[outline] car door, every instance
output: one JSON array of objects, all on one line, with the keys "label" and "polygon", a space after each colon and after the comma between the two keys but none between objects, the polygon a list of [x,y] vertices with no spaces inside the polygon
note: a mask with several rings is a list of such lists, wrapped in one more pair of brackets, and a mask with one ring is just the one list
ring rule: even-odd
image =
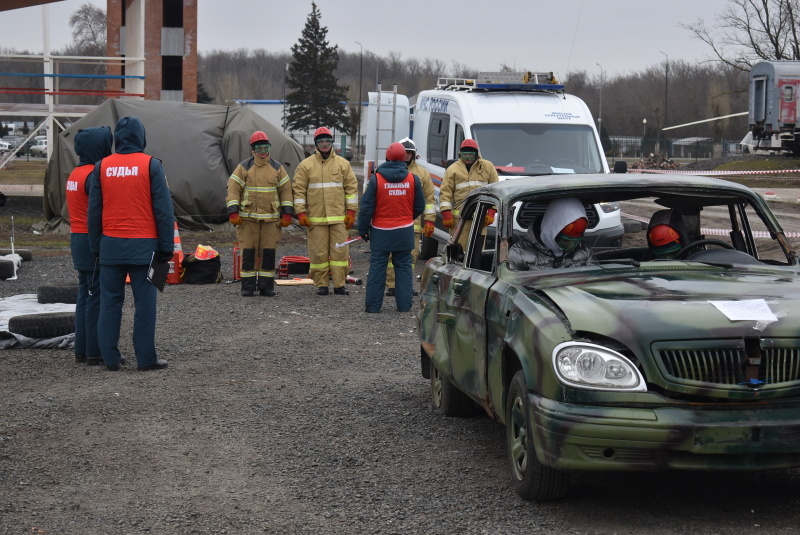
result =
[{"label": "car door", "polygon": [[[467,251],[462,251],[456,235],[448,247],[449,262],[437,271],[439,290],[439,301],[437,305],[437,320],[440,324],[439,337],[447,349],[451,381],[463,391],[478,399],[485,399],[487,394],[486,381],[486,302],[489,290],[496,280],[494,272],[495,250],[487,248],[486,228],[483,224],[487,211],[496,205],[489,200],[468,204],[463,212],[458,232],[470,232]],[[480,224],[470,224],[474,221]]]}]

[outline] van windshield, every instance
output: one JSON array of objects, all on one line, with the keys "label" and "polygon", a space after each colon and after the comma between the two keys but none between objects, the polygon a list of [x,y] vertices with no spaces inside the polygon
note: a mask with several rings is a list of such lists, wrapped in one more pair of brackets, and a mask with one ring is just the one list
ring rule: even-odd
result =
[{"label": "van windshield", "polygon": [[579,173],[605,173],[593,129],[586,125],[534,124],[477,124],[472,126],[473,137],[478,143],[482,157],[492,162],[502,174],[519,175],[533,175]]}]

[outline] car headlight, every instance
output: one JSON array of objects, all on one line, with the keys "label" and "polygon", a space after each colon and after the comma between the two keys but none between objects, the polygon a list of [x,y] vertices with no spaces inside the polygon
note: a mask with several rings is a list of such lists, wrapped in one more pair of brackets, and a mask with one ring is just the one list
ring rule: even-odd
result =
[{"label": "car headlight", "polygon": [[611,213],[620,210],[620,203],[615,201],[616,202],[603,202],[599,203],[599,207],[600,206],[604,213]]},{"label": "car headlight", "polygon": [[643,377],[638,370],[629,359],[614,351],[599,345],[577,342],[566,342],[555,347],[552,354],[553,360],[553,366],[557,377],[565,385],[577,388],[591,390],[647,392],[647,388]]}]

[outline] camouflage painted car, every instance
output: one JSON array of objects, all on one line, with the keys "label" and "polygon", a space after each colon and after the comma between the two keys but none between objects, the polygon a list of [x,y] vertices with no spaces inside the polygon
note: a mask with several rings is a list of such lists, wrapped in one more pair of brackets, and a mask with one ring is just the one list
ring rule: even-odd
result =
[{"label": "camouflage painted car", "polygon": [[[603,177],[584,175],[523,178],[477,189],[464,202],[460,224],[442,256],[428,261],[422,274],[418,319],[423,377],[430,379],[433,410],[447,416],[468,416],[476,405],[506,427],[508,457],[515,490],[525,499],[545,500],[561,498],[567,491],[570,471],[752,470],[800,466],[800,267],[785,234],[766,202],[752,190],[734,183],[694,175],[611,175]],[[509,248],[521,237],[512,220],[525,229],[541,217],[549,201],[564,196],[577,197],[585,206],[590,226],[597,209],[620,209],[627,230],[620,248],[593,249],[596,264],[515,272],[508,265]],[[687,236],[676,259],[653,259],[644,232],[653,212],[670,208],[682,216]],[[484,215],[496,208],[496,234],[485,232]],[[466,251],[457,242],[460,232],[469,232]]]}]

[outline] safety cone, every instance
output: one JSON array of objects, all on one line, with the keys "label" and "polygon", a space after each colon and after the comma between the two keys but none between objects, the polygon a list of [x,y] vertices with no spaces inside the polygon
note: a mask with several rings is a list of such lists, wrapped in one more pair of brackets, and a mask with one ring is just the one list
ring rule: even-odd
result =
[{"label": "safety cone", "polygon": [[184,254],[178,229],[177,220],[174,224],[174,247],[172,260],[169,262],[170,266],[166,282],[169,284],[177,284],[181,282],[182,262],[184,258]]}]

